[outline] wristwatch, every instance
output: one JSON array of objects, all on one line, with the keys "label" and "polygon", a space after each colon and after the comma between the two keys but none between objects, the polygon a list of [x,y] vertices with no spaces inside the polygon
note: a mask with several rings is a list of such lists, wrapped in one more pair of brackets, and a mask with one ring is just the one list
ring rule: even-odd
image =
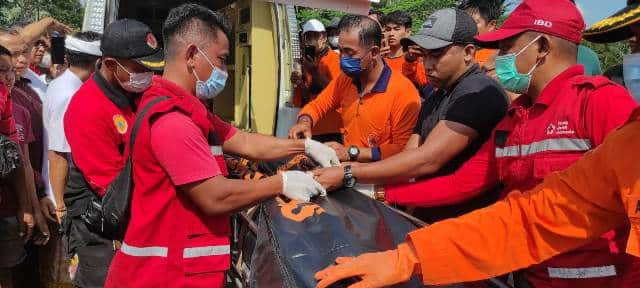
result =
[{"label": "wristwatch", "polygon": [[351,188],[355,187],[357,181],[356,177],[353,176],[352,169],[351,165],[346,165],[344,168],[344,172],[343,185],[347,188]]},{"label": "wristwatch", "polygon": [[349,157],[351,162],[353,162],[357,161],[358,157],[360,153],[360,151],[358,147],[353,145],[349,147],[348,152]]}]

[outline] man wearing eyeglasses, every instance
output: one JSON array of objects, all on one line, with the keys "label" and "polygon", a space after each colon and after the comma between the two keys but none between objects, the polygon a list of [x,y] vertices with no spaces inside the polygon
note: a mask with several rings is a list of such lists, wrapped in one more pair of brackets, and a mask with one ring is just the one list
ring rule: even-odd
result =
[{"label": "man wearing eyeglasses", "polygon": [[[423,103],[415,128],[403,152],[380,162],[356,165],[351,168],[352,176],[362,183],[379,184],[419,178],[451,174],[473,155],[490,136],[493,128],[505,114],[507,107],[506,97],[503,89],[497,82],[485,75],[474,60],[475,54],[474,37],[477,33],[477,26],[474,20],[462,10],[450,8],[437,11],[425,20],[420,32],[402,41],[411,41],[403,45],[417,45],[425,56],[423,60],[429,82],[438,90]],[[443,207],[435,209],[419,209],[416,216],[426,221],[431,222],[458,215],[478,208],[492,201],[486,195],[481,195],[461,205]],[[331,189],[342,185],[344,176],[340,168],[331,168],[315,172],[320,183]]]}]

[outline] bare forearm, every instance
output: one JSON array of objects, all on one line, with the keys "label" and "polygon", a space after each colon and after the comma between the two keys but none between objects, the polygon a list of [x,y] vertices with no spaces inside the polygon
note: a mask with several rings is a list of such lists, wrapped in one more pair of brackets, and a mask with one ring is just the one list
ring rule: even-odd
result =
[{"label": "bare forearm", "polygon": [[275,160],[305,152],[305,147],[304,140],[298,140],[284,139],[261,135],[254,134],[255,139],[250,143],[258,143],[254,146],[256,151],[254,159],[264,161]]},{"label": "bare forearm", "polygon": [[22,145],[22,155],[23,163],[21,168],[17,172],[17,181],[13,183],[15,184],[15,189],[18,193],[18,202],[20,207],[22,211],[32,211],[33,201],[38,202],[36,192],[34,176],[33,170],[29,160],[28,145]]},{"label": "bare forearm", "polygon": [[64,192],[66,184],[68,173],[68,161],[64,156],[57,152],[53,151],[48,151],[49,165],[49,178],[53,192],[56,204],[56,207],[64,207]]},{"label": "bare forearm", "polygon": [[415,150],[405,151],[387,159],[380,161],[363,165],[359,165],[353,169],[354,176],[362,183],[382,184],[387,183],[403,182],[417,177],[434,173],[438,171],[439,167],[423,156],[418,150],[414,149]]},{"label": "bare forearm", "polygon": [[[264,161],[269,161],[276,160],[305,152],[305,147],[304,140],[300,140],[282,139],[270,136],[248,133],[243,133],[239,139],[232,139],[235,143],[231,143],[229,152],[240,155],[251,160]],[[240,150],[236,148],[241,147]]]},{"label": "bare forearm", "polygon": [[49,17],[47,17],[35,22],[30,24],[24,27],[20,34],[25,42],[30,43],[34,41],[43,35],[52,24],[55,20]]},{"label": "bare forearm", "polygon": [[221,215],[233,213],[256,204],[267,199],[273,198],[282,192],[282,177],[279,175],[256,181],[238,180],[227,179],[222,176],[216,177],[197,184],[187,185],[183,187],[202,211],[209,215]]}]

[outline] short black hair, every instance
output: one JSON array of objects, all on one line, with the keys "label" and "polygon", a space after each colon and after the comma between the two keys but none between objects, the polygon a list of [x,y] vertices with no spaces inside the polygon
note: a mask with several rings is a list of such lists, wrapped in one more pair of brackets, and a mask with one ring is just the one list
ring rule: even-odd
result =
[{"label": "short black hair", "polygon": [[376,15],[380,20],[383,16],[384,18],[384,13],[381,11],[377,9],[373,8],[371,8],[368,13],[368,15]]},{"label": "short black hair", "polygon": [[9,56],[11,57],[12,55],[10,51],[5,47],[1,45],[0,46],[0,56]]},{"label": "short black hair", "polygon": [[[87,68],[91,68],[95,63],[99,56],[91,55],[75,51],[71,51],[67,49],[65,49],[66,58],[69,65],[70,66]],[[92,42],[101,40],[102,34],[96,32],[90,31],[84,32],[77,32],[72,34],[72,37],[76,38],[83,41]]]},{"label": "short black hair", "polygon": [[361,45],[365,47],[381,46],[383,36],[381,28],[379,24],[374,20],[366,16],[360,15],[345,15],[341,20],[338,26],[339,32],[348,31],[354,29],[359,29],[359,40]]},{"label": "short black hair", "polygon": [[183,4],[171,10],[168,15],[163,25],[162,33],[165,46],[165,53],[168,57],[173,54],[174,50],[173,44],[176,36],[185,37],[194,37],[194,39],[202,39],[204,35],[210,37],[203,40],[216,40],[217,35],[216,31],[222,31],[229,40],[231,30],[226,20],[221,14],[213,11],[199,4]]},{"label": "short black hair", "polygon": [[494,20],[498,20],[504,12],[504,0],[464,0],[458,5],[458,9],[463,10],[470,14],[477,13],[487,22]]},{"label": "short black hair", "polygon": [[383,26],[387,24],[395,24],[400,26],[404,26],[404,28],[408,29],[412,27],[412,20],[411,16],[407,13],[403,11],[394,11],[384,16],[381,20],[381,25]]}]

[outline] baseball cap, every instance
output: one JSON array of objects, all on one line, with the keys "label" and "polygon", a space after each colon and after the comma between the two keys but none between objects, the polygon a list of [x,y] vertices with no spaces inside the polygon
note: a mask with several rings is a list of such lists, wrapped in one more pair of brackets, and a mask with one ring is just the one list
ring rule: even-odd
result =
[{"label": "baseball cap", "polygon": [[319,20],[315,19],[309,19],[303,26],[303,33],[310,32],[326,32],[325,27]]},{"label": "baseball cap", "polygon": [[401,43],[404,47],[415,44],[427,50],[439,49],[454,44],[469,44],[474,43],[474,37],[477,33],[477,24],[467,13],[459,9],[453,8],[445,8],[437,11],[430,15],[423,24],[421,30],[412,36],[401,40]]},{"label": "baseball cap", "polygon": [[334,17],[330,23],[326,28],[329,29],[338,29],[340,21],[341,21],[341,17]]},{"label": "baseball cap", "polygon": [[111,23],[106,27],[101,40],[101,48],[103,56],[133,60],[151,70],[160,70],[164,68],[164,54],[150,28],[145,23],[130,19],[121,19]]},{"label": "baseball cap", "polygon": [[582,16],[575,4],[568,0],[524,0],[510,15],[502,26],[498,30],[480,35],[475,38],[480,46],[492,47],[496,47],[499,41],[507,39],[527,31],[534,31],[549,35],[555,36],[577,44],[581,43],[581,35],[585,28],[585,24]]}]

